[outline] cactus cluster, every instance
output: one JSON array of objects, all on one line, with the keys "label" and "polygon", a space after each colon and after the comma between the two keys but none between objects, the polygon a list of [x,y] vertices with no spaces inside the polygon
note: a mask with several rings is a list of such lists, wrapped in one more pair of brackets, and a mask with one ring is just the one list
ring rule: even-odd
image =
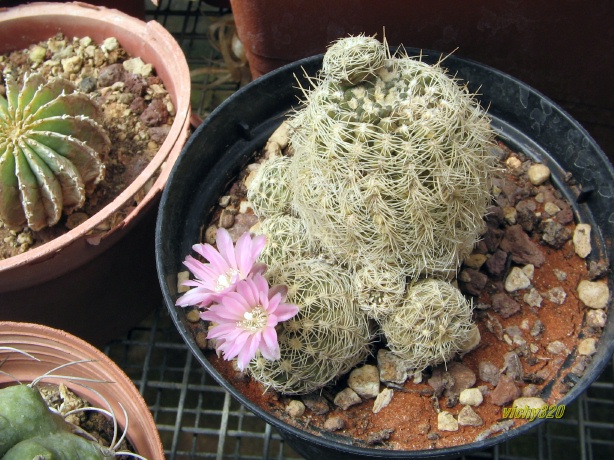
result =
[{"label": "cactus cluster", "polygon": [[22,86],[8,75],[6,81],[6,97],[0,96],[0,219],[10,228],[18,229],[27,226],[36,231],[55,224],[59,221],[63,212],[67,214],[83,206],[87,195],[104,176],[106,157],[110,149],[110,141],[105,131],[97,121],[99,111],[94,101],[85,94],[77,92],[73,84],[67,80],[60,78],[47,79],[37,72],[25,76]]},{"label": "cactus cluster", "polygon": [[[355,345],[302,333],[306,324],[318,324],[323,307],[309,308],[329,299],[333,278],[347,280],[342,302],[326,314],[340,316],[339,324],[364,315],[378,323],[390,349],[417,370],[448,360],[462,348],[472,330],[471,305],[449,281],[483,232],[496,160],[491,152],[494,136],[487,116],[466,87],[447,75],[441,64],[431,65],[402,53],[391,57],[386,45],[371,37],[359,36],[340,40],[331,45],[324,57],[323,68],[312,89],[304,89],[304,104],[289,116],[291,155],[265,159],[248,188],[248,198],[270,243],[262,255],[274,269],[268,276],[275,282],[285,282],[279,274],[290,272],[291,285],[303,285],[291,301],[300,306],[299,319],[284,329],[281,362],[258,362],[251,372],[266,385],[287,392],[302,392],[327,382],[315,369],[328,368],[332,355],[348,348],[363,350],[369,336],[357,335]],[[329,277],[315,283],[310,269],[326,264]],[[339,374],[331,369],[329,379]],[[306,263],[315,257],[319,263]]]}]

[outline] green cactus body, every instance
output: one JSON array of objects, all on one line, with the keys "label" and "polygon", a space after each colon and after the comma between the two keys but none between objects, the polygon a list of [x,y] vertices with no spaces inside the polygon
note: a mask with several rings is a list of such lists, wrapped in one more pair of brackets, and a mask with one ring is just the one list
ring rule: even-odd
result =
[{"label": "green cactus body", "polygon": [[33,459],[56,460],[110,460],[116,457],[115,453],[94,442],[90,441],[75,434],[65,431],[40,436],[36,436],[22,441],[11,448],[2,459],[5,460],[20,460]]},{"label": "green cactus body", "polygon": [[381,329],[387,340],[387,346],[394,353],[406,361],[408,367],[420,371],[429,366],[450,360],[466,343],[473,329],[471,304],[458,289],[446,281],[429,278],[414,283],[409,287],[403,303],[391,314],[383,318],[380,322]]},{"label": "green cactus body", "polygon": [[60,415],[51,411],[37,388],[21,384],[17,384],[0,389],[0,457],[4,460],[18,460],[40,458],[48,460],[79,459],[103,460],[115,458],[114,452],[93,441],[72,433],[73,426],[65,421]]},{"label": "green cactus body", "polygon": [[371,338],[367,316],[362,313],[353,300],[351,279],[348,275],[320,260],[305,260],[278,266],[266,273],[271,284],[283,284],[288,286],[288,302],[298,305],[300,309],[296,317],[282,324],[278,334],[281,356],[277,361],[271,361],[258,357],[250,363],[249,369],[252,375],[266,386],[287,394],[305,394],[320,388],[348,371],[367,357]]},{"label": "green cactus body", "polygon": [[47,81],[39,74],[34,73],[26,77],[21,89],[15,81],[8,79],[6,86],[6,98],[0,97],[0,219],[12,229],[27,226],[36,231],[57,223],[62,215],[83,206],[86,196],[104,176],[104,162],[110,149],[110,141],[105,131],[96,121],[98,110],[96,104],[86,95],[77,92],[70,81],[58,78]]},{"label": "green cactus body", "polygon": [[37,435],[43,435],[63,429],[67,429],[67,425],[61,417],[51,412],[37,389],[24,385],[13,385],[0,390],[0,458],[14,445],[21,441]]}]

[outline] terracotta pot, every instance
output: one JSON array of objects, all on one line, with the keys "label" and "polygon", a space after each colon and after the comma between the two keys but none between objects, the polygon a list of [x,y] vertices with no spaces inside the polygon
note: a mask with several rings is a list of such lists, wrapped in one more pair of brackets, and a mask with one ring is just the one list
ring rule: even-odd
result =
[{"label": "terracotta pot", "polygon": [[[125,13],[143,20],[145,17],[146,2],[142,0],[90,0],[89,3],[95,5],[104,6],[110,8],[115,8]],[[23,0],[2,0],[3,6],[16,6],[27,2]],[[56,3],[65,2],[65,0],[48,0]],[[28,3],[37,2],[41,0],[27,0]]]},{"label": "terracotta pot", "polygon": [[[170,94],[176,110],[175,120],[165,141],[144,171],[112,202],[82,224],[52,241],[23,254],[0,261],[0,319],[41,323],[67,330],[96,344],[101,344],[120,335],[141,320],[160,299],[156,283],[153,250],[153,220],[159,198],[171,168],[188,136],[190,117],[190,83],[189,70],[183,52],[172,36],[159,24],[153,21],[146,23],[115,10],[78,3],[34,3],[0,11],[0,52],[23,48],[62,32],[69,36],[88,36],[98,42],[113,35],[130,54],[152,64]],[[91,231],[127,204],[131,203],[136,193],[148,189],[145,197],[120,225],[100,238],[88,237]],[[157,178],[151,185],[151,180],[159,170]]]},{"label": "terracotta pot", "polygon": [[426,1],[390,0],[381,3],[365,0],[296,0],[292,2],[281,0],[230,0],[238,34],[242,42],[254,78],[290,62],[322,52],[331,41],[353,34],[377,35],[381,39],[384,33],[390,46],[404,45],[418,48],[433,49],[482,62],[515,76],[559,103],[589,130],[614,162],[614,97],[608,76],[614,72],[614,61],[604,58],[614,46],[614,36],[606,33],[614,16],[614,3],[608,0],[596,0],[588,9],[582,2],[564,0],[555,4],[527,0],[509,1],[505,0],[460,2],[445,0]]},{"label": "terracotta pot", "polygon": [[3,361],[0,376],[0,388],[15,382],[13,377],[24,383],[28,383],[48,371],[60,365],[74,361],[85,360],[90,361],[69,366],[60,371],[65,375],[106,381],[105,383],[87,382],[87,388],[63,379],[45,377],[44,382],[56,384],[64,383],[75,393],[89,402],[94,407],[108,408],[106,400],[111,404],[121,427],[125,426],[126,421],[119,403],[127,410],[129,420],[127,437],[137,452],[149,460],[164,460],[164,451],[154,419],[145,401],[129,377],[108,357],[90,344],[66,332],[37,324],[0,321],[0,346],[10,346],[33,355],[41,361],[37,361],[19,354],[0,351],[0,356]]}]

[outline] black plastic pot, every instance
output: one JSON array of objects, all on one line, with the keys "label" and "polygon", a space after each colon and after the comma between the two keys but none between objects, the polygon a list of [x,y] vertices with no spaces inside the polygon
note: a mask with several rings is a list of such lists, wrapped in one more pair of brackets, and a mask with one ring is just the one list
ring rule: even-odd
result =
[{"label": "black plastic pot", "polygon": [[[318,437],[286,424],[258,407],[240,393],[216,371],[198,347],[188,327],[182,309],[174,306],[177,296],[177,273],[182,270],[182,262],[200,236],[202,227],[207,224],[211,211],[226,188],[281,122],[286,112],[297,103],[300,95],[295,75],[306,85],[305,72],[313,76],[321,66],[322,56],[315,56],[278,69],[254,81],[236,93],[215,110],[193,134],[176,163],[162,197],[156,232],[156,252],[158,273],[165,301],[179,331],[195,356],[215,379],[245,406],[279,430],[281,434],[298,453],[310,459],[410,458],[451,458],[491,446],[526,432],[542,421],[537,420],[492,438],[452,448],[417,451],[393,451],[356,447],[328,432]],[[590,223],[593,228],[593,257],[614,261],[611,239],[614,234],[614,213],[611,208],[611,201],[614,196],[614,170],[604,154],[583,128],[554,103],[516,79],[484,65],[454,57],[448,57],[444,63],[450,73],[468,82],[470,90],[478,93],[481,104],[488,109],[498,134],[510,147],[542,161],[550,167],[558,187],[572,204],[580,221]],[[603,333],[598,349],[583,377],[559,403],[568,404],[582,393],[600,374],[614,350],[614,322],[609,321]],[[567,187],[564,180],[567,171],[582,185],[583,192]],[[425,60],[435,62],[441,57],[435,52],[426,52]],[[410,54],[419,52],[408,48]]]}]

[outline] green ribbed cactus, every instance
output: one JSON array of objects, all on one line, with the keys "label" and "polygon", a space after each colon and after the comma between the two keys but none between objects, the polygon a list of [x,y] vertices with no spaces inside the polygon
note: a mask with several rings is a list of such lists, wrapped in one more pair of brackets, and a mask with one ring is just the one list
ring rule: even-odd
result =
[{"label": "green ribbed cactus", "polygon": [[278,334],[281,356],[279,360],[269,361],[260,356],[251,362],[249,369],[252,375],[266,386],[286,394],[305,394],[320,388],[348,371],[367,357],[371,335],[366,315],[360,311],[353,299],[352,284],[349,276],[324,262],[312,259],[277,266],[266,272],[270,284],[283,284],[288,286],[287,302],[299,305],[299,313],[292,319],[283,323]]},{"label": "green ribbed cactus", "polygon": [[385,316],[380,323],[381,329],[387,340],[387,346],[394,353],[406,361],[408,368],[422,370],[429,366],[448,361],[461,350],[472,332],[472,305],[456,287],[446,281],[429,278],[420,280],[409,286],[404,300],[392,314]]},{"label": "green ribbed cactus", "polygon": [[69,213],[84,205],[86,196],[104,176],[104,163],[110,148],[110,141],[104,129],[97,123],[98,111],[97,105],[87,95],[77,92],[71,82],[60,78],[54,78],[48,81],[39,73],[27,75],[21,87],[11,77],[6,80],[6,98],[0,97],[0,219],[10,228],[19,228],[27,226],[36,231],[57,223],[63,213]]}]

